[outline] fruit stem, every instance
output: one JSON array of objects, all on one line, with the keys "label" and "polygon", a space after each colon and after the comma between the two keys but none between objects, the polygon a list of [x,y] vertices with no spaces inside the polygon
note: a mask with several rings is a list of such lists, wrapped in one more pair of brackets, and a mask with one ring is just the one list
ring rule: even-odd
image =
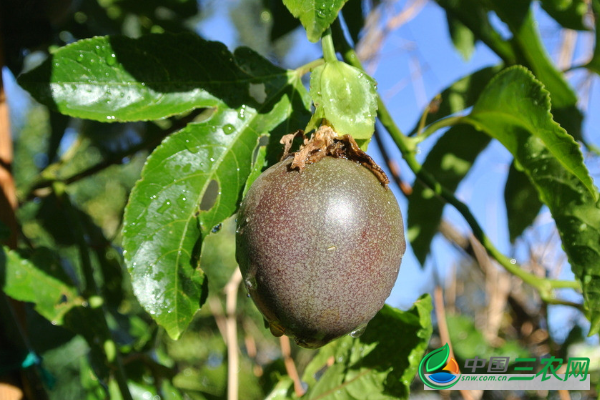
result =
[{"label": "fruit stem", "polygon": [[[489,254],[509,272],[518,277],[538,291],[542,299],[548,302],[553,303],[560,300],[553,298],[553,289],[564,288],[569,288],[581,291],[581,284],[577,281],[564,281],[542,278],[524,270],[518,265],[514,259],[509,259],[496,248],[483,230],[467,205],[456,198],[452,192],[441,185],[431,174],[424,170],[415,157],[416,141],[404,135],[393,120],[386,106],[378,95],[378,117],[396,144],[406,162],[417,177],[421,181],[434,191],[434,193],[441,197],[448,203],[454,206],[462,215],[471,227],[473,234],[481,243]],[[344,60],[349,64],[364,71],[361,63],[356,53],[343,35],[342,27],[337,19],[332,26],[342,39],[338,42],[342,47],[341,53]],[[440,121],[440,125],[432,124],[428,129],[439,129],[445,124],[454,124],[458,121],[451,119],[461,117],[453,117]]]},{"label": "fruit stem", "polygon": [[323,53],[323,57],[326,63],[329,62],[333,62],[338,61],[337,58],[333,42],[331,30],[329,27],[324,33],[321,40],[322,47]]},{"label": "fruit stem", "polygon": [[322,57],[318,59],[310,62],[299,67],[295,69],[295,72],[300,76],[302,76],[310,72],[315,68],[319,66],[324,64],[325,61]]}]

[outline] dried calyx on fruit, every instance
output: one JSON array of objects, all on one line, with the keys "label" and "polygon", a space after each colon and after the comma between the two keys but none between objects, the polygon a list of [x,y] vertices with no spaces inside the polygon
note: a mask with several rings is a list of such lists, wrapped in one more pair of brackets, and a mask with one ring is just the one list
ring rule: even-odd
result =
[{"label": "dried calyx on fruit", "polygon": [[359,335],[384,304],[396,280],[405,248],[402,217],[395,196],[387,187],[388,180],[381,168],[359,148],[350,136],[338,137],[329,127],[321,126],[310,140],[305,139],[299,152],[289,154],[292,142],[301,132],[284,137],[285,152],[282,161],[265,171],[251,186],[240,207],[236,237],[237,257],[247,290],[275,336],[289,335],[302,347],[317,348],[345,334]]}]

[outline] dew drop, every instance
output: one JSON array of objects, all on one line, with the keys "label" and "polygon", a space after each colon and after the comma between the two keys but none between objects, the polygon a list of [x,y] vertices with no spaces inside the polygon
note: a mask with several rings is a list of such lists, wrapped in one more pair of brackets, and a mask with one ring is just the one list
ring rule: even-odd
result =
[{"label": "dew drop", "polygon": [[112,54],[108,57],[107,57],[106,61],[109,66],[112,66],[116,64],[116,59],[115,54]]},{"label": "dew drop", "polygon": [[254,276],[248,276],[244,281],[244,283],[248,291],[255,290],[257,286],[257,284],[256,280]]},{"label": "dew drop", "polygon": [[368,324],[364,324],[360,325],[350,333],[350,336],[354,338],[358,338],[359,337],[366,331],[367,325]]},{"label": "dew drop", "polygon": [[163,213],[168,209],[170,208],[171,204],[171,202],[167,200],[167,201],[160,206],[157,210],[157,212],[162,214]]},{"label": "dew drop", "polygon": [[235,127],[231,124],[227,124],[223,126],[223,130],[225,134],[230,134],[234,132],[235,131]]}]

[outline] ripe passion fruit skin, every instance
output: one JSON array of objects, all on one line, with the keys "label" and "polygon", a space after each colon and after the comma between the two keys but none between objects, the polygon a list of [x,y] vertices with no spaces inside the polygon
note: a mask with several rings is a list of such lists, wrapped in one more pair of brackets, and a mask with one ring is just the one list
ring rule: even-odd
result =
[{"label": "ripe passion fruit skin", "polygon": [[237,220],[236,255],[248,292],[270,326],[272,333],[277,336],[284,334],[294,338],[301,347],[318,348],[334,339],[352,332],[359,333],[383,306],[396,280],[405,249],[403,222],[399,207],[392,191],[383,186],[371,171],[356,162],[341,158],[326,157],[300,171],[289,169],[292,159],[288,158],[266,170],[252,185],[241,205]]}]

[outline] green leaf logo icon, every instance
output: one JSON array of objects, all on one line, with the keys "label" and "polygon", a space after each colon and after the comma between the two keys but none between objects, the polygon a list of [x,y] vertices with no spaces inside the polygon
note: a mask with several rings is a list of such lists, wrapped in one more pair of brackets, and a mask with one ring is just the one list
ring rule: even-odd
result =
[{"label": "green leaf logo icon", "polygon": [[450,352],[448,344],[445,344],[443,347],[428,354],[426,358],[426,362],[425,367],[427,373],[431,373],[444,366],[448,359]]}]

